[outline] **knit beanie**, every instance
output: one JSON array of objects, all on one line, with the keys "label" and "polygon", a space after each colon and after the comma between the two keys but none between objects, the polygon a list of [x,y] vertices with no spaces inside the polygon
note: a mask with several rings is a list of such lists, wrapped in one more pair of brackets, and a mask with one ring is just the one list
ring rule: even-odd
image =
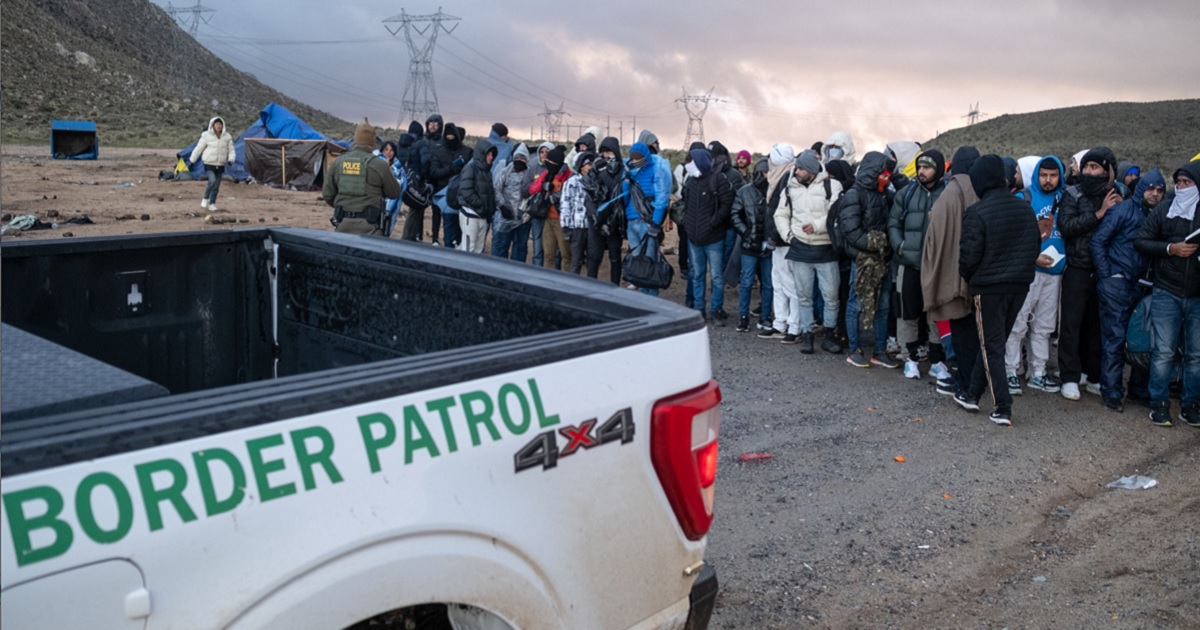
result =
[{"label": "knit beanie", "polygon": [[356,126],[353,140],[353,144],[357,146],[365,146],[373,149],[375,147],[376,139],[375,129],[364,116],[364,121]]},{"label": "knit beanie", "polygon": [[509,133],[509,129],[503,123],[497,122],[492,125],[491,129],[495,132],[501,137],[507,137]]},{"label": "knit beanie", "polygon": [[930,149],[922,152],[917,159],[917,167],[928,166],[934,169],[935,173],[935,181],[943,179],[945,172],[945,159],[943,155],[935,149]]},{"label": "knit beanie", "polygon": [[816,153],[810,149],[803,152],[798,156],[794,160],[795,167],[802,169],[813,175],[820,173],[822,169],[820,161]]},{"label": "knit beanie", "polygon": [[565,158],[565,151],[563,147],[558,146],[551,150],[547,156],[545,163],[547,171],[553,175],[557,175],[562,168]]},{"label": "knit beanie", "polygon": [[1087,163],[1094,162],[1098,164],[1107,171],[1115,173],[1115,169],[1117,161],[1113,152],[1108,147],[1100,146],[1089,150],[1084,155],[1080,161],[1079,166],[1081,172]]}]

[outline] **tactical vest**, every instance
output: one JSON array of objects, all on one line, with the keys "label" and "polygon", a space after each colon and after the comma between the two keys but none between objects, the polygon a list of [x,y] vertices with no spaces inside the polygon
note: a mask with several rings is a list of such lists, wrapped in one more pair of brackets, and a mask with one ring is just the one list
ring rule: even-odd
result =
[{"label": "tactical vest", "polygon": [[337,182],[338,192],[353,195],[366,195],[367,164],[374,156],[369,154],[358,160],[344,160],[340,163]]}]

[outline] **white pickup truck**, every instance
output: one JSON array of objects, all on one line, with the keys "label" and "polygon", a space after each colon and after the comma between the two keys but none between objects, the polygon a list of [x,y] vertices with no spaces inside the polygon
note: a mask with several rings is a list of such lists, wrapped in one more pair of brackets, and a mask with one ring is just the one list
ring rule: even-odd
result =
[{"label": "white pickup truck", "polygon": [[712,378],[707,332],[695,312],[604,283],[491,258],[383,239],[295,229],[250,229],[220,232],[8,243],[1,247],[3,346],[0,624],[5,628],[343,628],[359,626],[421,628],[706,628],[716,598],[716,575],[704,562],[705,537],[712,520],[720,394]]}]

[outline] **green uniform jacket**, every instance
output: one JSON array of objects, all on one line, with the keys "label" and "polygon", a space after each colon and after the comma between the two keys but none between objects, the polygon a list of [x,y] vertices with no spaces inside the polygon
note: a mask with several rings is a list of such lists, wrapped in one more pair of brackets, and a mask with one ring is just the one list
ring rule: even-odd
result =
[{"label": "green uniform jacket", "polygon": [[373,155],[367,147],[356,145],[350,151],[338,157],[325,174],[322,196],[326,203],[335,208],[340,207],[347,213],[359,213],[370,207],[385,209],[384,198],[399,198],[401,194],[400,185],[390,170],[386,160]]}]

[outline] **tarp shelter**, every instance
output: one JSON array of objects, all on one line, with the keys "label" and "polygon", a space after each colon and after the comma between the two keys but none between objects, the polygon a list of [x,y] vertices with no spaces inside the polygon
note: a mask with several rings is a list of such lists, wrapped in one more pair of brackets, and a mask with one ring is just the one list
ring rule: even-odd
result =
[{"label": "tarp shelter", "polygon": [[246,138],[244,144],[246,169],[259,183],[308,190],[321,184],[324,171],[335,158],[345,152],[345,148],[328,140],[317,139]]},{"label": "tarp shelter", "polygon": [[[262,138],[329,141],[326,137],[316,131],[283,106],[271,102],[264,108],[255,122],[235,139],[236,162],[225,169],[225,177],[237,181],[244,181],[250,178],[251,174],[246,165],[245,138]],[[198,180],[206,178],[203,163],[199,160],[195,163],[186,162],[193,180]],[[189,160],[196,143],[194,142],[186,148],[178,152],[177,156],[185,161]],[[225,121],[228,128],[229,121]]]},{"label": "tarp shelter", "polygon": [[98,158],[98,141],[96,124],[92,121],[54,120],[51,123],[51,135],[50,140],[51,156],[55,159],[89,159],[93,160]]}]

